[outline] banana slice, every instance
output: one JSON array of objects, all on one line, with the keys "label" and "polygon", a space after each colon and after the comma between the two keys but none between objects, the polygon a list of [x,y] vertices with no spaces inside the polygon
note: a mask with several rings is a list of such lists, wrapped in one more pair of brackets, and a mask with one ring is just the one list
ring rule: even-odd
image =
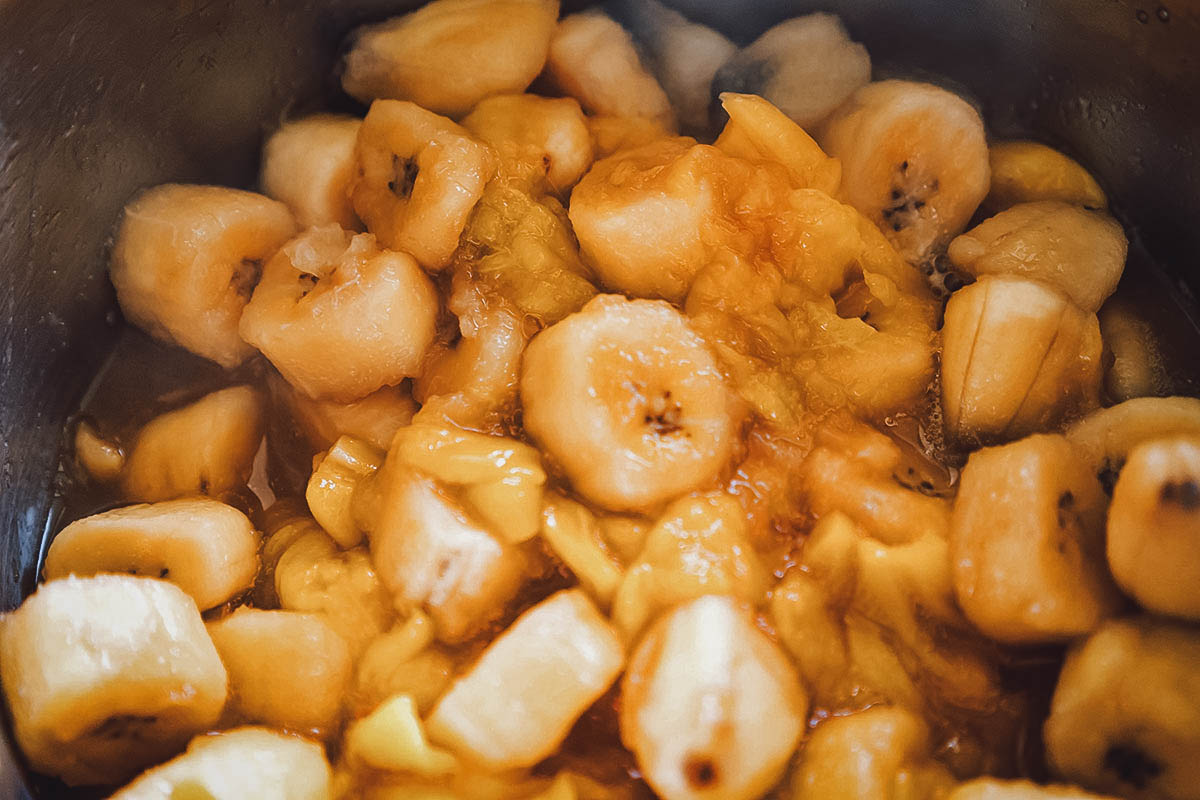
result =
[{"label": "banana slice", "polygon": [[1011,437],[1052,428],[1068,416],[1089,410],[1098,406],[1101,371],[1102,343],[1096,316],[1082,310],[1059,292],[1038,282],[1010,276],[986,276],[954,294],[946,308],[943,330],[942,377],[942,402],[948,431],[960,437]]},{"label": "banana slice", "polygon": [[1200,399],[1189,397],[1146,397],[1132,399],[1106,409],[1098,410],[1068,427],[1064,434],[1075,446],[1108,487],[1112,486],[1129,453],[1139,444],[1155,439],[1177,436],[1200,437]]},{"label": "banana slice", "polygon": [[124,467],[126,455],[120,445],[101,436],[94,426],[86,421],[80,421],[76,427],[73,443],[73,450],[76,461],[93,481],[109,482],[117,479]]},{"label": "banana slice", "polygon": [[1118,585],[1149,611],[1195,620],[1200,619],[1200,597],[1195,589],[1200,583],[1200,436],[1153,440],[1139,445],[1131,451],[1114,488],[1107,524],[1107,561]]},{"label": "banana slice", "polygon": [[386,701],[364,718],[356,722],[348,731],[345,738],[347,754],[353,761],[371,768],[435,778],[453,773],[459,764],[452,754],[428,744],[413,698],[406,695],[398,695]]},{"label": "banana slice", "polygon": [[365,716],[396,695],[404,695],[412,699],[420,715],[428,714],[450,683],[455,669],[455,661],[441,649],[431,646],[435,638],[434,622],[422,612],[416,612],[406,620],[374,639],[358,661],[350,707],[353,716]]},{"label": "banana slice", "polygon": [[603,295],[591,301],[583,310],[541,333],[528,347],[522,370],[521,392],[526,430],[558,462],[577,491],[596,504],[617,511],[646,509],[711,482],[731,458],[735,437],[735,406],[710,351],[679,312],[662,302],[632,301],[616,295]]},{"label": "banana slice", "polygon": [[474,521],[433,479],[418,472],[398,458],[390,457],[378,479],[380,496],[379,512],[369,532],[372,557],[382,581],[390,589],[401,612],[423,609],[436,623],[439,640],[450,643],[468,640],[503,613],[506,604],[515,596],[525,578],[526,560],[522,552],[498,539],[485,527]]},{"label": "banana slice", "polygon": [[838,160],[829,158],[815,141],[798,125],[764,98],[753,95],[725,92],[720,95],[720,102],[731,119],[713,145],[730,155],[751,160],[772,160],[787,168],[795,188],[816,189],[832,196],[837,194],[841,178],[841,165]]},{"label": "banana slice", "polygon": [[226,674],[193,600],[178,587],[162,581],[122,576],[101,576],[82,579],[68,578],[45,584],[16,611],[6,616],[0,628],[0,672],[18,743],[29,762],[38,771],[58,777],[71,785],[116,783],[177,751],[193,735],[216,723],[226,699]]},{"label": "banana slice", "polygon": [[665,610],[702,595],[719,594],[729,595],[752,606],[760,605],[765,599],[768,587],[768,574],[747,537],[747,527],[743,510],[737,500],[727,495],[713,493],[678,500],[669,506],[646,538],[643,551],[626,571],[613,600],[612,620],[627,641],[634,641],[637,634]]},{"label": "banana slice", "polygon": [[624,0],[606,6],[630,32],[669,99],[682,127],[699,135],[708,133],[711,127],[712,80],[717,71],[737,50],[736,45],[720,33],[704,25],[690,21],[681,13],[655,0]]},{"label": "banana slice", "polygon": [[871,83],[858,90],[826,122],[818,139],[826,153],[842,162],[841,199],[858,209],[881,229],[904,258],[915,264],[926,262],[965,227],[989,189],[988,151],[982,119],[973,107],[957,95],[933,85],[897,80]]},{"label": "banana slice", "polygon": [[592,599],[606,612],[609,608],[623,578],[623,566],[620,560],[612,551],[601,532],[598,519],[584,506],[555,492],[547,493],[544,504],[541,536],[551,550],[571,571]]},{"label": "banana slice", "polygon": [[569,15],[560,21],[551,40],[546,66],[547,75],[568,95],[575,98],[588,113],[600,115],[647,118],[672,131],[676,130],[676,120],[667,94],[640,60],[632,38],[620,25],[602,11],[590,10]]},{"label": "banana slice", "polygon": [[1168,394],[1172,384],[1164,363],[1161,341],[1153,324],[1119,298],[1113,298],[1103,306],[1098,314],[1101,334],[1106,351],[1112,355],[1112,361],[1105,374],[1105,389],[1109,398],[1121,402],[1138,397],[1162,396]]},{"label": "banana slice", "polygon": [[1044,732],[1048,762],[1055,773],[1090,789],[1134,800],[1196,800],[1200,795],[1200,678],[1194,666],[1200,662],[1200,637],[1193,628],[1148,618],[1137,617],[1109,622],[1069,652],[1058,681]]},{"label": "banana slice", "polygon": [[212,393],[191,404],[156,417],[139,432],[130,452],[122,479],[122,493],[130,500],[156,502],[188,495],[202,494],[219,497],[245,484],[249,478],[254,458],[263,438],[263,403],[259,393],[247,386],[237,386]]},{"label": "banana slice", "polygon": [[1103,209],[1108,206],[1105,194],[1096,181],[1079,163],[1062,153],[1043,144],[1030,141],[1006,141],[994,143],[988,150],[991,170],[991,187],[983,205],[994,212],[1022,203],[1049,200],[1066,202],[1092,209]]},{"label": "banana slice", "polygon": [[563,740],[578,717],[607,691],[624,666],[624,650],[614,631],[581,590],[567,590],[551,596],[523,614],[487,648],[469,672],[457,680],[428,717],[427,728],[432,740],[491,770],[531,766],[552,753]]},{"label": "banana slice", "polygon": [[586,118],[594,148],[595,160],[606,158],[622,150],[634,149],[664,139],[672,138],[673,133],[659,123],[645,118],[595,115]]},{"label": "banana slice", "polygon": [[840,19],[829,13],[815,13],[790,19],[771,28],[721,66],[712,81],[713,97],[725,91],[760,95],[779,108],[804,129],[813,129],[870,79],[872,63],[865,47],[850,39]]},{"label": "banana slice", "polygon": [[1002,447],[986,448],[972,454],[963,470],[952,521],[951,542],[955,594],[967,618],[988,636],[1007,643],[1030,643],[1063,640],[1094,630],[1104,618],[1116,612],[1122,604],[1106,571],[1103,554],[1105,494],[1087,463],[1066,439],[1057,435],[1036,435]]},{"label": "banana slice", "polygon": [[1120,224],[1106,214],[1058,201],[1043,201],[1016,205],[990,218],[950,243],[947,256],[960,269],[977,277],[988,275],[1014,275],[1042,282],[1061,291],[1086,312],[1096,312],[1115,289],[1125,267],[1127,241]]},{"label": "banana slice", "polygon": [[946,800],[1117,800],[1117,798],[1093,794],[1073,786],[1055,785],[1038,785],[1026,780],[1002,780],[991,778],[979,778],[959,785],[946,796]]},{"label": "banana slice", "polygon": [[847,716],[832,716],[818,724],[803,749],[799,768],[792,781],[793,799],[801,800],[935,800],[944,796],[956,782],[947,768],[933,760],[929,729],[925,722],[905,709],[876,706]]},{"label": "banana slice", "polygon": [[759,797],[779,779],[803,731],[808,702],[795,671],[783,653],[755,627],[753,619],[730,598],[710,595],[680,606],[659,621],[639,643],[623,680],[620,720],[621,739],[634,754],[647,783],[665,800],[713,797],[742,800]]},{"label": "banana slice", "polygon": [[258,570],[258,536],[249,520],[240,512],[220,502],[201,498],[190,498],[147,505],[135,505],[98,514],[71,523],[55,537],[45,559],[44,575],[47,582],[70,575],[85,577],[101,573],[122,573],[169,580],[190,595],[202,611],[223,604],[252,585]]},{"label": "banana slice", "polygon": [[495,156],[490,148],[472,138],[464,128],[413,103],[393,100],[374,101],[360,129],[356,150],[357,173],[350,190],[354,210],[384,247],[409,253],[426,269],[437,270],[449,263],[470,213],[496,169]]},{"label": "banana slice", "polygon": [[354,151],[362,120],[344,115],[318,114],[286,123],[268,139],[263,151],[260,185],[267,196],[285,203],[292,211],[301,228],[335,224],[347,229],[360,229],[361,225],[350,201],[349,191],[354,172]]},{"label": "banana slice", "polygon": [[342,547],[351,548],[361,542],[363,534],[355,518],[355,494],[378,470],[384,461],[384,452],[360,440],[348,436],[340,438],[327,453],[317,456],[313,472],[306,489],[305,499],[311,514],[326,532]]},{"label": "banana slice", "polygon": [[301,738],[254,727],[242,727],[213,736],[199,736],[190,743],[186,753],[146,773],[114,795],[111,800],[244,800],[252,797],[258,800],[331,800],[333,793],[331,770],[321,745]]},{"label": "banana slice", "polygon": [[239,326],[242,336],[266,355],[287,381],[309,396],[351,402],[418,373],[421,360],[434,338],[439,303],[436,288],[412,258],[404,254],[380,249],[370,234],[353,235],[336,226],[311,229],[286,245],[267,265]]},{"label": "banana slice", "polygon": [[243,607],[227,617],[208,626],[208,631],[228,672],[232,701],[226,712],[245,722],[262,724],[320,738],[327,737],[335,731],[341,714],[342,700],[352,675],[351,653],[346,641],[318,616],[287,611],[254,609]]},{"label": "banana slice", "polygon": [[508,94],[488,98],[480,102],[460,123],[473,135],[495,149],[500,158],[501,173],[520,174],[522,164],[533,164],[539,167],[537,174],[545,176],[536,185],[562,197],[577,183],[593,161],[593,147],[586,119],[577,101],[571,98],[548,98],[530,94]]},{"label": "banana slice", "polygon": [[410,423],[417,408],[408,384],[384,387],[358,400],[348,403],[341,403],[331,400],[315,400],[297,389],[273,371],[268,373],[267,383],[272,399],[301,431],[314,452],[328,450],[343,436],[351,436],[381,450],[387,449],[396,430]]},{"label": "banana slice", "polygon": [[560,7],[557,0],[436,0],[408,14],[357,30],[352,36],[352,46],[346,57],[342,85],[347,93],[364,102],[385,98],[411,101],[440,114],[462,115],[488,95],[523,91],[543,68]]},{"label": "banana slice", "polygon": [[145,192],[126,207],[116,237],[109,269],[124,316],[160,340],[179,345],[229,369],[240,364],[254,352],[237,334],[238,321],[260,275],[262,266],[297,230],[288,206],[257,194],[222,187],[163,185]]}]

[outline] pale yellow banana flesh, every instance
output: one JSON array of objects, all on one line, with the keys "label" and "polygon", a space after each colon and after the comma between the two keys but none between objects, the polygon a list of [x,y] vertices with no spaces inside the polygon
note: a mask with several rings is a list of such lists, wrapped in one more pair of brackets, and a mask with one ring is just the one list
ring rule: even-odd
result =
[{"label": "pale yellow banana flesh", "polygon": [[992,144],[989,150],[991,173],[991,187],[983,205],[991,211],[1000,211],[1020,203],[1048,200],[1062,201],[1089,208],[1102,209],[1108,207],[1105,194],[1096,181],[1080,164],[1064,154],[1045,145],[1029,141],[1005,141]]},{"label": "pale yellow banana flesh", "polygon": [[190,498],[145,505],[130,506],[91,516],[71,523],[55,537],[45,559],[44,578],[49,581],[72,575],[86,577],[101,573],[119,573],[169,580],[189,594],[202,611],[220,605],[251,587],[258,572],[258,535],[247,516],[219,501],[203,498]]},{"label": "pale yellow banana flesh", "polygon": [[1200,436],[1200,399],[1189,397],[1146,397],[1131,399],[1111,407],[1099,410],[1070,425],[1063,433],[1080,451],[1096,473],[1111,478],[1120,469],[1129,453],[1139,444],[1154,439],[1179,435]]},{"label": "pale yellow banana flesh", "polygon": [[354,151],[361,121],[353,117],[327,114],[319,114],[286,123],[268,139],[263,152],[260,184],[265,195],[285,203],[292,211],[301,229],[331,224],[354,230],[361,225],[350,202],[349,189],[354,173]]},{"label": "pale yellow banana flesh", "polygon": [[73,784],[114,784],[177,751],[191,737],[216,723],[226,699],[226,673],[193,600],[173,584],[144,578],[108,575],[86,578],[68,578],[47,583],[4,620],[0,632],[0,672],[17,739],[34,769]]},{"label": "pale yellow banana flesh", "polygon": [[314,470],[306,489],[305,500],[314,518],[328,534],[344,548],[354,547],[362,540],[363,534],[355,518],[355,491],[374,475],[383,463],[384,453],[372,446],[353,437],[344,436],[314,464]]},{"label": "pale yellow banana flesh", "polygon": [[818,189],[832,196],[837,194],[841,178],[841,163],[827,156],[813,138],[777,108],[761,97],[727,92],[720,95],[721,103],[731,119],[713,145],[736,158],[775,160],[786,168],[796,188]]},{"label": "pale yellow banana flesh", "polygon": [[524,90],[544,67],[559,10],[558,0],[436,0],[411,13],[357,31],[341,83],[348,94],[365,102],[381,98],[408,100],[441,114],[462,115],[487,96]]}]

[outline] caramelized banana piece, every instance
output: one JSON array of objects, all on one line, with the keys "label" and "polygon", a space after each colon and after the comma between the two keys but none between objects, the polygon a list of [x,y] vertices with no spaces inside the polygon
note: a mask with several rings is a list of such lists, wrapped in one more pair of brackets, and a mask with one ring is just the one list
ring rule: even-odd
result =
[{"label": "caramelized banana piece", "polygon": [[254,609],[242,607],[229,616],[208,626],[208,631],[228,672],[232,702],[226,712],[246,722],[262,724],[320,738],[331,736],[339,722],[342,700],[352,673],[350,649],[345,641],[318,616],[287,611]]},{"label": "caramelized banana piece", "polygon": [[1104,618],[1118,611],[1121,601],[1106,571],[1103,553],[1105,494],[1087,463],[1066,439],[1057,435],[1036,435],[1002,447],[987,448],[973,453],[964,467],[952,521],[951,542],[955,593],[966,617],[988,636],[1007,643],[1032,643],[1064,640],[1094,630]]},{"label": "caramelized banana piece", "polygon": [[1179,436],[1200,437],[1200,399],[1189,397],[1147,397],[1132,399],[1106,409],[1099,410],[1069,426],[1064,434],[1078,449],[1097,474],[1111,486],[1129,453],[1139,444],[1155,439]]},{"label": "caramelized banana piece", "polygon": [[991,170],[991,187],[984,203],[985,207],[994,211],[1000,211],[1021,203],[1049,200],[1066,202],[1092,209],[1103,209],[1108,206],[1105,194],[1096,181],[1080,164],[1064,154],[1043,144],[1030,141],[1005,141],[992,144],[988,150]]},{"label": "caramelized banana piece", "polygon": [[494,152],[453,122],[408,101],[378,100],[372,104],[359,132],[355,155],[357,170],[350,192],[354,209],[383,247],[410,253],[425,269],[438,270],[449,262],[469,215],[496,169]]},{"label": "caramelized banana piece", "polygon": [[787,170],[795,187],[817,189],[832,196],[837,194],[841,178],[841,162],[828,157],[813,138],[771,103],[759,96],[723,92],[719,100],[731,119],[713,145],[732,156],[754,160],[770,160],[782,164]]},{"label": "caramelized banana piece", "polygon": [[247,386],[237,386],[212,393],[189,405],[157,416],[140,431],[132,447],[122,478],[122,492],[128,499],[149,502],[173,499],[186,495],[203,494],[218,497],[246,483],[263,435],[263,403],[257,392]]},{"label": "caramelized banana piece", "polygon": [[947,256],[960,269],[977,277],[988,275],[1012,275],[1042,282],[1062,292],[1086,312],[1096,312],[1115,289],[1125,267],[1127,240],[1120,224],[1103,212],[1092,211],[1059,201],[1041,201],[1014,206],[988,219],[950,243]]},{"label": "caramelized banana piece", "polygon": [[574,575],[581,585],[603,610],[607,611],[622,580],[622,565],[603,537],[597,519],[586,507],[555,492],[547,494],[544,503],[541,536],[551,550]]},{"label": "caramelized banana piece", "polygon": [[594,150],[596,160],[606,158],[622,150],[633,149],[664,139],[672,138],[674,134],[657,122],[646,118],[596,115],[587,117],[587,122]]},{"label": "caramelized banana piece", "polygon": [[595,115],[647,118],[672,131],[676,130],[676,120],[667,95],[654,77],[641,62],[632,38],[621,26],[601,10],[589,10],[567,16],[559,22],[551,41],[546,67],[547,74],[567,95],[575,98],[587,112]]},{"label": "caramelized banana piece", "polygon": [[146,505],[135,505],[97,514],[73,522],[56,535],[46,556],[44,575],[47,582],[70,575],[85,577],[102,573],[120,573],[168,580],[188,593],[203,611],[228,601],[251,586],[258,571],[258,535],[244,514],[218,501],[202,498],[189,498]]},{"label": "caramelized banana piece", "polygon": [[1073,786],[1057,785],[1038,785],[1026,780],[1002,780],[991,778],[979,778],[959,785],[947,796],[945,800],[1118,800],[1112,797],[1096,795]]},{"label": "caramelized banana piece", "polygon": [[453,677],[455,663],[451,657],[433,645],[435,638],[434,622],[423,612],[416,612],[407,619],[373,640],[358,661],[350,712],[356,716],[365,715],[396,695],[410,697],[420,714],[427,714],[441,696]]},{"label": "caramelized banana piece", "polygon": [[940,800],[956,782],[945,767],[933,760],[928,726],[917,716],[905,709],[877,706],[846,716],[834,716],[820,722],[803,748],[800,766],[792,782],[794,800]]},{"label": "caramelized banana piece", "polygon": [[1194,620],[1200,619],[1200,594],[1195,590],[1200,584],[1200,437],[1179,437],[1145,442],[1132,450],[1116,482],[1108,515],[1107,532],[1108,563],[1118,585],[1149,611]]},{"label": "caramelized banana piece", "polygon": [[458,761],[450,753],[429,745],[413,699],[406,695],[398,695],[386,701],[364,718],[356,722],[348,731],[345,738],[346,753],[351,761],[374,769],[411,774],[433,778],[449,775],[458,768]]},{"label": "caramelized banana piece", "polygon": [[343,436],[351,436],[381,450],[387,449],[396,431],[409,423],[418,408],[408,384],[384,387],[350,403],[342,403],[332,400],[315,400],[297,389],[276,373],[269,372],[267,382],[273,400],[284,409],[299,428],[313,450],[322,451],[329,449]]},{"label": "caramelized banana piece", "polygon": [[312,475],[306,488],[305,499],[311,514],[326,532],[343,547],[355,547],[362,539],[363,534],[355,517],[355,496],[377,472],[384,460],[384,451],[352,437],[347,436],[339,439],[329,451],[316,457]]},{"label": "caramelized banana piece", "polygon": [[353,235],[336,226],[311,229],[286,245],[266,266],[262,279],[240,322],[242,336],[261,351],[290,383],[309,396],[351,402],[418,373],[421,360],[434,338],[438,301],[436,289],[417,263],[405,254],[380,249],[370,234]]},{"label": "caramelized banana piece", "polygon": [[710,351],[679,312],[663,302],[631,301],[616,295],[601,295],[578,312],[541,333],[528,347],[522,370],[521,389],[526,430],[558,462],[577,491],[596,504],[615,511],[647,509],[713,481],[732,456],[736,409]]},{"label": "caramelized banana piece", "polygon": [[1110,621],[1069,651],[1057,684],[1043,733],[1048,761],[1053,773],[1095,791],[1109,793],[1130,800],[1195,800],[1200,797],[1200,680],[1194,665],[1200,662],[1200,637],[1194,628],[1150,618],[1135,617]]},{"label": "caramelized banana piece", "polygon": [[263,152],[260,185],[267,196],[285,203],[292,211],[301,228],[335,224],[347,229],[358,229],[361,225],[350,202],[349,191],[354,172],[354,150],[362,120],[353,117],[328,114],[318,114],[286,123],[268,139]]},{"label": "caramelized banana piece", "polygon": [[551,194],[564,195],[574,186],[593,162],[593,147],[587,122],[577,101],[571,98],[548,98],[530,94],[508,94],[488,98],[480,102],[460,124],[480,140],[494,148],[500,158],[501,172],[518,173],[521,167],[512,164],[532,163],[539,166],[538,174],[544,173],[544,186]]},{"label": "caramelized banana piece", "polygon": [[618,637],[582,591],[569,589],[551,596],[523,614],[487,648],[469,672],[457,680],[427,719],[431,739],[492,770],[531,766],[555,751],[579,716],[608,690],[624,665],[624,651]]},{"label": "caramelized banana piece", "polygon": [[779,779],[802,733],[809,702],[787,657],[755,627],[753,619],[729,597],[710,595],[680,606],[664,617],[644,636],[634,653],[622,683],[620,725],[622,742],[632,751],[647,782],[665,800],[718,797],[728,800],[748,800],[760,796]]},{"label": "caramelized banana piece", "polygon": [[17,741],[36,770],[60,778],[70,785],[116,783],[177,751],[190,737],[215,725],[226,699],[226,674],[193,600],[178,587],[162,581],[126,576],[105,575],[83,579],[68,578],[47,583],[0,623],[0,671]]},{"label": "caramelized banana piece", "polygon": [[117,232],[109,272],[125,317],[160,340],[176,344],[228,368],[236,367],[254,352],[238,335],[238,321],[259,277],[263,265],[297,230],[288,206],[257,194],[222,187],[165,185],[146,191],[127,206]]},{"label": "caramelized banana piece", "polygon": [[215,735],[198,736],[189,744],[187,752],[147,772],[113,796],[112,800],[244,800],[251,797],[257,800],[332,800],[333,784],[330,767],[320,744],[263,728],[241,727]]},{"label": "caramelized banana piece", "polygon": [[101,436],[94,426],[86,421],[81,421],[76,427],[73,443],[74,456],[77,462],[92,480],[103,482],[113,481],[118,478],[125,465],[126,454],[120,445]]},{"label": "caramelized banana piece", "polygon": [[1100,329],[1105,349],[1113,358],[1105,373],[1105,389],[1108,397],[1117,402],[1122,402],[1133,398],[1163,396],[1169,393],[1172,383],[1163,360],[1163,344],[1151,321],[1116,297],[1103,306],[1098,314]]},{"label": "caramelized banana piece", "polygon": [[408,14],[359,29],[352,36],[352,47],[346,58],[342,86],[348,94],[364,102],[385,98],[410,101],[441,114],[459,116],[490,95],[523,91],[543,68],[558,15],[558,0],[435,0]]}]

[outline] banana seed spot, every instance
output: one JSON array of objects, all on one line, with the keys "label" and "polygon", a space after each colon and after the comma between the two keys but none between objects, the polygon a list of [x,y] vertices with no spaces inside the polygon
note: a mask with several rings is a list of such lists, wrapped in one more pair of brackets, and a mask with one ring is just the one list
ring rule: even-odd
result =
[{"label": "banana seed spot", "polygon": [[1104,757],[1104,767],[1116,774],[1121,781],[1139,789],[1144,789],[1163,772],[1163,766],[1151,758],[1139,747],[1129,744],[1116,744],[1109,748]]},{"label": "banana seed spot", "polygon": [[1190,478],[1177,481],[1169,481],[1163,484],[1160,491],[1160,502],[1165,505],[1174,505],[1185,511],[1191,512],[1200,509],[1200,484]]},{"label": "banana seed spot", "polygon": [[710,756],[692,755],[687,758],[684,768],[685,779],[692,788],[698,790],[707,789],[716,785],[718,781],[718,771],[716,765]]},{"label": "banana seed spot", "polygon": [[411,159],[404,159],[397,155],[393,154],[393,179],[387,183],[389,190],[399,198],[404,199],[408,198],[413,190],[419,169],[415,161]]}]

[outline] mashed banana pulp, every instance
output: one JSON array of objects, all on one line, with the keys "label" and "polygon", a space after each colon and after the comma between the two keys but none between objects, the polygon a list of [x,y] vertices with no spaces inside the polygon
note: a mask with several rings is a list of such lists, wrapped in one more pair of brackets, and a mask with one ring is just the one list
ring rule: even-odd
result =
[{"label": "mashed banana pulp", "polygon": [[354,35],[342,86],[367,106],[364,118],[320,114],[287,122],[266,141],[259,192],[164,184],[130,200],[117,231],[110,272],[125,317],[159,341],[214,363],[215,382],[176,381],[149,420],[135,410],[74,429],[78,492],[111,509],[72,520],[51,543],[40,589],[0,623],[0,676],[18,741],[33,768],[72,785],[121,786],[116,798],[461,798],[465,800],[1016,798],[1200,798],[1200,594],[1200,399],[1154,396],[1163,382],[1137,322],[1106,305],[1124,270],[1128,242],[1096,181],[1069,157],[1034,142],[988,143],[980,113],[962,97],[927,83],[870,80],[869,56],[828,13],[785,21],[745,48],[653,1],[559,16],[557,0],[439,0]]}]

